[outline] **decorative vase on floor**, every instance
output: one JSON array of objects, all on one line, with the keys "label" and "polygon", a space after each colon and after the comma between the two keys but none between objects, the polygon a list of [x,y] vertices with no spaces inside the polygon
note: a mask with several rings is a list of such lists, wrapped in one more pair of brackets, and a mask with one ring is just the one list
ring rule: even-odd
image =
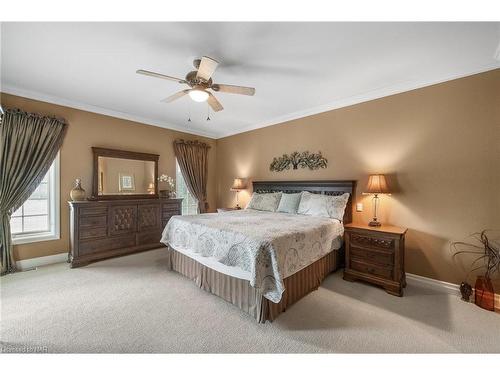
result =
[{"label": "decorative vase on floor", "polygon": [[75,186],[70,192],[70,196],[73,202],[74,201],[81,201],[85,200],[85,191],[81,186],[81,179],[76,179],[75,182]]},{"label": "decorative vase on floor", "polygon": [[470,296],[471,296],[473,291],[472,286],[468,283],[464,281],[464,282],[461,283],[460,287],[460,291],[462,296],[462,300],[469,302],[470,300]]},{"label": "decorative vase on floor", "polygon": [[482,308],[487,310],[494,311],[494,291],[492,283],[489,277],[482,276],[478,276],[475,285],[475,304]]}]

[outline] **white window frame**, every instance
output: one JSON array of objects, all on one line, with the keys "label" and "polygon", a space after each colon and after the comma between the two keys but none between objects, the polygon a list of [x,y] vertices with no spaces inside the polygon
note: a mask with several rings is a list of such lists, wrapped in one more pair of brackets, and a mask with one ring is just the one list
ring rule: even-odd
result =
[{"label": "white window frame", "polygon": [[49,171],[49,192],[48,196],[49,206],[48,214],[49,224],[49,231],[12,234],[12,241],[13,245],[25,244],[37,242],[55,240],[60,239],[60,155],[59,151]]},{"label": "white window frame", "polygon": [[[184,185],[186,185],[184,177],[183,176],[179,166],[176,158],[176,192],[177,198],[181,198],[179,192],[179,178],[177,178],[177,172],[179,169],[179,173],[183,179]],[[186,198],[182,197],[183,201],[181,207],[182,211],[181,214],[184,215],[193,215],[192,213],[186,212],[185,213],[184,207],[190,205],[187,202],[189,198],[187,196]],[[196,198],[192,196],[192,195],[189,191],[186,186],[186,191],[188,195],[192,200],[196,202],[196,213],[194,214],[199,214],[198,204]]]}]

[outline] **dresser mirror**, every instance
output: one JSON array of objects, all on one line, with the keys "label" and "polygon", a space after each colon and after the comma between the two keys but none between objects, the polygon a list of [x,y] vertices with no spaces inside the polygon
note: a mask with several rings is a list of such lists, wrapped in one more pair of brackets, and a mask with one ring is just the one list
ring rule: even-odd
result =
[{"label": "dresser mirror", "polygon": [[93,177],[93,192],[92,197],[99,200],[116,199],[158,198],[158,163],[159,155],[95,147],[92,147],[94,168]]}]

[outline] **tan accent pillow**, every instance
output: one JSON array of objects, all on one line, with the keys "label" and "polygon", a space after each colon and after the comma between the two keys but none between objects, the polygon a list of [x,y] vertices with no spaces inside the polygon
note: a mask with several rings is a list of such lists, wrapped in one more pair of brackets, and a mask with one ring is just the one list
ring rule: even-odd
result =
[{"label": "tan accent pillow", "polygon": [[276,193],[253,193],[253,194],[246,208],[249,209],[274,212],[277,210],[281,197],[281,192]]}]

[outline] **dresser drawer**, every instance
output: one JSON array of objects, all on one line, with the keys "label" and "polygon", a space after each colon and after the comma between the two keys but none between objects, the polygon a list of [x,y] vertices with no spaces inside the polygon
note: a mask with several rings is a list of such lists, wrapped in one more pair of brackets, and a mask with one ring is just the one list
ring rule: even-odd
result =
[{"label": "dresser drawer", "polygon": [[162,218],[170,217],[171,216],[176,215],[180,215],[181,213],[182,212],[178,209],[176,208],[172,208],[168,207],[170,208],[163,208],[162,211]]},{"label": "dresser drawer", "polygon": [[171,212],[174,214],[180,214],[181,208],[181,204],[176,202],[174,203],[170,203],[163,203],[161,206],[162,212]]},{"label": "dresser drawer", "polygon": [[104,207],[94,206],[92,207],[81,207],[80,210],[80,216],[95,215],[106,215],[107,213],[107,207]]},{"label": "dresser drawer", "polygon": [[81,242],[79,248],[79,255],[82,255],[111,250],[121,248],[131,247],[135,246],[136,242],[135,235],[127,237],[122,237],[108,238],[96,240],[84,241]]},{"label": "dresser drawer", "polygon": [[159,246],[162,233],[161,231],[151,231],[153,232],[141,233],[137,234],[137,243],[138,245],[157,244],[158,244]]},{"label": "dresser drawer", "polygon": [[106,227],[107,225],[107,216],[82,216],[79,221],[80,223],[80,227],[88,227],[101,226]]},{"label": "dresser drawer", "polygon": [[356,233],[352,233],[350,236],[350,242],[351,246],[356,246],[360,247],[367,248],[379,249],[389,251],[394,251],[395,247],[395,240],[390,238],[379,238],[371,236],[367,236],[360,234]]},{"label": "dresser drawer", "polygon": [[380,266],[373,264],[368,263],[352,258],[350,261],[350,268],[357,271],[364,273],[381,277],[387,279],[393,279],[393,269],[390,267],[386,267]]},{"label": "dresser drawer", "polygon": [[387,251],[383,251],[364,248],[359,248],[351,245],[350,252],[350,256],[353,258],[357,258],[363,260],[368,263],[373,263],[382,265],[393,266],[394,262],[394,253]]},{"label": "dresser drawer", "polygon": [[107,233],[107,228],[106,226],[102,226],[100,227],[81,227],[79,233],[79,238],[82,239],[88,239],[95,238],[106,237]]},{"label": "dresser drawer", "polygon": [[165,228],[165,227],[170,219],[172,217],[170,216],[166,216],[162,218],[162,229]]}]

